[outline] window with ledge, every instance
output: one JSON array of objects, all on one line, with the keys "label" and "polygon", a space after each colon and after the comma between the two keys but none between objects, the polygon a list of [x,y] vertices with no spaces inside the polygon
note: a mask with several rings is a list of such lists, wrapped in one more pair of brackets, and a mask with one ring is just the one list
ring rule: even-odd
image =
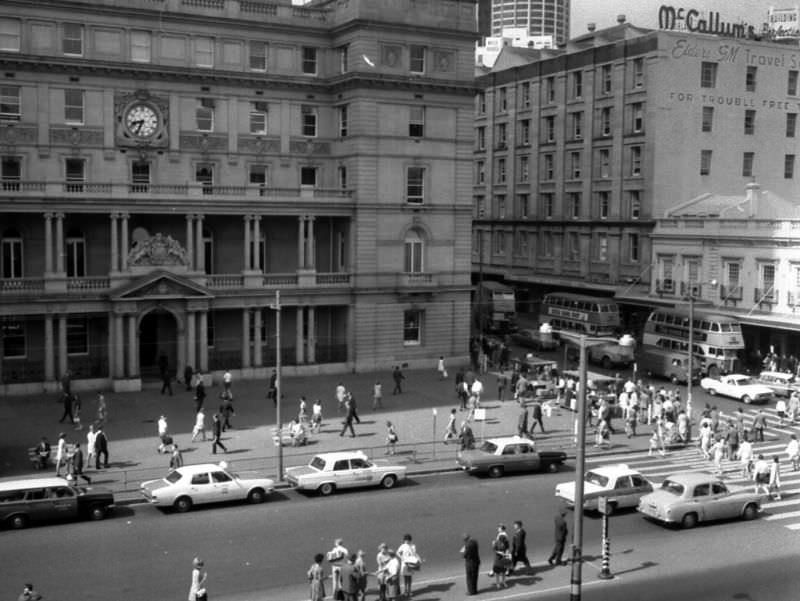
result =
[{"label": "window with ledge", "polygon": [[756,92],[757,66],[747,66],[746,71],[745,86],[745,90],[749,92]]},{"label": "window with ledge", "polygon": [[268,58],[269,54],[268,49],[268,44],[258,41],[249,41],[248,46],[248,63],[250,71],[259,72],[267,72]]},{"label": "window with ledge", "polygon": [[486,144],[486,127],[477,127],[476,130],[476,134],[477,150],[485,150]]},{"label": "window with ledge", "polygon": [[339,115],[339,133],[340,137],[348,137],[348,104],[340,106],[338,111]]},{"label": "window with ledge", "polygon": [[581,168],[582,164],[582,159],[580,151],[571,151],[570,154],[570,168],[569,175],[570,179],[580,179],[582,172]]},{"label": "window with ledge", "polygon": [[64,118],[65,124],[78,125],[83,125],[84,121],[84,91],[76,89],[64,89]]},{"label": "window with ledge", "polygon": [[302,73],[309,75],[317,75],[317,62],[318,48],[305,46],[302,49]]},{"label": "window with ledge", "polygon": [[637,58],[633,60],[633,75],[632,80],[634,88],[640,88],[644,87],[645,79],[645,62],[643,58]]},{"label": "window with ledge", "polygon": [[742,177],[752,177],[753,173],[754,152],[743,152],[742,169]]},{"label": "window with ledge", "polygon": [[632,220],[638,220],[640,217],[641,207],[640,190],[628,190],[629,213]]},{"label": "window with ledge", "polygon": [[249,185],[258,187],[259,195],[263,196],[268,183],[268,166],[261,164],[253,164],[249,166],[248,181]]},{"label": "window with ledge", "polygon": [[62,30],[62,53],[69,56],[83,56],[83,46],[84,28],[81,24],[64,23]]},{"label": "window with ledge", "polygon": [[478,115],[486,115],[486,96],[485,92],[479,92],[476,97],[476,111]]},{"label": "window with ledge", "polygon": [[337,48],[339,63],[339,73],[342,74],[347,73],[349,69],[349,45],[344,45]]},{"label": "window with ledge", "polygon": [[554,155],[549,153],[544,155],[543,156],[543,170],[542,177],[544,181],[552,181],[554,178]]},{"label": "window with ledge", "polygon": [[214,132],[214,117],[215,101],[210,98],[200,98],[198,102],[195,115],[197,131],[206,132]]},{"label": "window with ledge", "polygon": [[744,135],[753,135],[755,131],[755,125],[756,111],[751,109],[745,110],[744,125]]},{"label": "window with ledge", "polygon": [[148,192],[151,181],[151,165],[149,161],[145,160],[134,160],[131,164],[131,192],[136,193],[144,193]]},{"label": "window with ledge", "polygon": [[541,246],[540,249],[541,255],[546,258],[552,258],[554,254],[554,238],[552,232],[544,231],[539,238]]},{"label": "window with ledge", "polygon": [[506,158],[498,158],[496,164],[496,183],[500,184],[504,184],[506,181]]},{"label": "window with ledge", "polygon": [[17,121],[21,120],[21,88],[17,86],[0,86],[0,120]]},{"label": "window with ledge", "polygon": [[23,359],[27,357],[26,338],[26,325],[24,321],[11,318],[4,318],[0,324],[0,334],[2,337],[1,345],[2,349],[2,355],[4,359]]},{"label": "window with ledge", "polygon": [[424,190],[425,168],[417,166],[409,166],[406,171],[406,202],[410,204],[423,204],[424,200]]},{"label": "window with ledge", "polygon": [[317,133],[317,107],[306,105],[301,105],[302,135],[308,137],[316,137]]},{"label": "window with ledge", "polygon": [[527,108],[531,105],[530,94],[530,83],[525,82],[521,84],[520,90],[521,100],[521,104],[523,108]]},{"label": "window with ledge", "polygon": [[606,137],[611,136],[612,132],[612,107],[602,107],[600,110],[600,132],[601,136]]},{"label": "window with ledge", "polygon": [[519,156],[519,183],[528,183],[529,181],[530,173],[529,158],[526,154],[526,156]]},{"label": "window with ledge", "polygon": [[527,219],[529,215],[529,194],[518,194],[517,197],[518,214],[521,219]]},{"label": "window with ledge", "polygon": [[505,232],[497,230],[493,232],[494,248],[494,254],[499,255],[506,255],[506,243]]},{"label": "window with ledge", "polygon": [[630,150],[631,166],[631,176],[636,177],[641,176],[642,172],[641,165],[642,155],[642,151],[641,146],[632,146]]},{"label": "window with ledge", "polygon": [[525,119],[520,121],[520,138],[521,144],[526,146],[530,145],[530,126],[531,122],[530,119]]},{"label": "window with ledge", "polygon": [[0,188],[4,191],[19,191],[21,179],[21,158],[12,156],[3,156],[0,160]]},{"label": "window with ledge", "polygon": [[408,274],[415,273],[424,273],[424,260],[423,262],[424,249],[423,238],[416,230],[412,229],[406,234],[404,242],[404,272]]},{"label": "window with ledge", "polygon": [[796,96],[798,91],[798,70],[788,70],[787,91],[787,95],[792,96]]},{"label": "window with ledge", "polygon": [[424,315],[424,311],[415,309],[405,310],[403,314],[403,344],[406,346],[419,346],[422,342],[422,334]]},{"label": "window with ledge", "polygon": [[409,137],[420,138],[424,137],[425,125],[425,106],[409,106]]},{"label": "window with ledge", "polygon": [[583,95],[583,90],[582,71],[575,71],[570,74],[571,89],[571,99],[581,99]]},{"label": "window with ledge", "polygon": [[711,168],[712,154],[712,150],[701,150],[700,163],[700,175],[705,176],[710,175]]},{"label": "window with ledge", "polygon": [[544,193],[540,195],[540,200],[542,216],[546,219],[552,219],[554,212],[554,195],[551,193]]},{"label": "window with ledge", "polygon": [[612,65],[602,65],[601,68],[601,86],[600,86],[602,94],[610,94],[612,91]]},{"label": "window with ledge", "polygon": [[580,258],[580,247],[579,236],[577,232],[568,232],[566,241],[567,247],[566,251],[567,260],[572,261],[578,261]]},{"label": "window with ledge", "polygon": [[610,204],[610,191],[600,191],[596,193],[598,217],[602,220],[606,220],[609,218]]},{"label": "window with ledge", "polygon": [[610,171],[610,155],[611,151],[607,148],[603,148],[598,150],[598,176],[604,179],[609,178],[611,174]]},{"label": "window with ledge", "polygon": [[755,302],[774,302],[777,296],[775,287],[776,279],[776,265],[772,263],[761,263],[758,267],[758,288],[755,292]]},{"label": "window with ledge", "polygon": [[725,260],[723,263],[723,284],[720,293],[721,301],[734,300],[740,300],[742,297],[742,282],[741,278],[742,270],[742,265],[740,260]]},{"label": "window with ledge", "polygon": [[595,236],[595,260],[599,262],[608,262],[608,238],[607,234],[603,233],[597,233]]},{"label": "window with ledge", "polygon": [[528,233],[524,231],[517,232],[516,247],[517,255],[521,257],[528,257]]},{"label": "window with ledge", "polygon": [[628,253],[629,261],[633,263],[638,263],[640,260],[640,238],[639,234],[635,233],[630,233],[627,235],[628,241]]},{"label": "window with ledge", "polygon": [[340,190],[345,191],[348,189],[348,175],[347,166],[343,165],[339,165],[337,168],[337,173],[338,185]]},{"label": "window with ledge", "polygon": [[497,108],[496,106],[498,112],[506,112],[508,108],[507,89],[508,88],[502,87],[497,90]]},{"label": "window with ledge", "polygon": [[14,228],[9,228],[4,230],[0,239],[0,260],[2,263],[2,277],[8,279],[23,278],[23,239],[18,230]]},{"label": "window with ledge", "polygon": [[633,133],[642,133],[644,126],[644,107],[643,103],[634,103],[631,106],[632,128]]},{"label": "window with ledge", "polygon": [[583,113],[581,110],[576,112],[570,113],[570,128],[572,139],[578,140],[582,139]]},{"label": "window with ledge", "polygon": [[251,109],[249,115],[249,123],[250,133],[254,135],[267,135],[268,104],[266,102],[255,102],[251,104]]},{"label": "window with ledge", "polygon": [[485,183],[485,161],[476,161],[476,184],[481,185]]},{"label": "window with ledge", "polygon": [[130,36],[130,53],[132,62],[145,63],[150,63],[152,54],[151,45],[152,47],[152,39],[150,31],[131,31]]},{"label": "window with ledge", "polygon": [[195,66],[201,68],[214,68],[214,39],[206,37],[198,37],[194,39],[194,44]]},{"label": "window with ledge", "polygon": [[554,103],[556,96],[556,84],[555,77],[551,76],[545,80],[545,103]]},{"label": "window with ledge", "polygon": [[793,179],[794,175],[795,161],[795,154],[786,154],[784,158],[784,179]]},{"label": "window with ledge", "polygon": [[701,69],[700,88],[715,88],[716,86],[717,72],[718,64],[715,62],[702,61],[701,64]]},{"label": "window with ledge", "polygon": [[411,73],[424,74],[426,66],[426,50],[425,46],[417,45],[411,45],[409,52],[409,69]]},{"label": "window with ledge", "polygon": [[713,127],[714,107],[708,106],[704,106],[702,109],[701,132],[711,132]]},{"label": "window with ledge", "polygon": [[85,237],[79,228],[72,228],[66,233],[65,244],[65,263],[66,274],[68,278],[86,277],[86,244]]},{"label": "window with ledge", "polygon": [[794,138],[796,134],[797,118],[797,113],[786,113],[786,127],[785,131],[786,137]]},{"label": "window with ledge", "polygon": [[658,271],[657,290],[660,292],[664,292],[671,293],[675,291],[674,272],[674,256],[662,256],[658,258]]},{"label": "window with ledge", "polygon": [[198,163],[195,168],[195,181],[202,186],[202,194],[213,194],[214,176],[214,168],[212,164],[206,163]]},{"label": "window with ledge", "polygon": [[555,116],[545,116],[544,119],[544,125],[543,129],[544,137],[544,142],[551,143],[555,141]]},{"label": "window with ledge", "polygon": [[567,195],[568,200],[569,214],[570,219],[579,219],[581,216],[581,208],[582,194],[579,192],[572,192]]},{"label": "window with ledge", "polygon": [[504,149],[506,147],[507,137],[507,126],[504,122],[499,124],[497,124],[495,136],[496,148],[500,149]]},{"label": "window with ledge", "polygon": [[506,195],[500,194],[495,196],[496,215],[498,219],[505,219],[506,215]]},{"label": "window with ledge", "polygon": [[314,166],[301,166],[300,171],[300,181],[301,189],[311,189],[316,188],[318,177],[318,169]]},{"label": "window with ledge", "polygon": [[5,52],[19,52],[21,48],[21,21],[17,19],[7,18],[0,18],[0,51]]},{"label": "window with ledge", "polygon": [[65,161],[65,190],[72,193],[83,192],[86,179],[86,163],[85,159],[77,158],[67,158]]}]

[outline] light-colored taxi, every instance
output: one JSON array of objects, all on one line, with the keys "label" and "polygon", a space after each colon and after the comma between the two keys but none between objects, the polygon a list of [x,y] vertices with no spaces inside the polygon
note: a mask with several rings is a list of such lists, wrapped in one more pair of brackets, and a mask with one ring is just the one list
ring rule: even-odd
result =
[{"label": "light-colored taxi", "polygon": [[344,451],[319,454],[312,458],[308,465],[287,468],[285,472],[287,482],[294,488],[307,491],[315,491],[323,495],[329,495],[338,489],[374,486],[380,486],[387,489],[393,488],[397,482],[406,478],[406,466],[390,463],[384,460],[371,461],[363,451]]},{"label": "light-colored taxi", "polygon": [[215,503],[240,500],[245,500],[251,503],[262,503],[274,489],[274,480],[262,477],[243,477],[229,469],[226,461],[219,464],[200,464],[184,466],[170,471],[164,478],[142,482],[140,489],[142,494],[147,501],[156,506],[173,508],[180,512],[186,512],[197,504]]},{"label": "light-colored taxi", "polygon": [[772,402],[774,395],[773,389],[763,384],[758,383],[748,376],[741,374],[730,374],[722,376],[718,379],[707,377],[702,379],[700,383],[701,388],[713,396],[717,394],[740,400],[744,404]]},{"label": "light-colored taxi", "polygon": [[757,378],[756,382],[772,389],[776,396],[790,396],[793,391],[800,389],[800,387],[793,374],[782,372],[762,371]]},{"label": "light-colored taxi", "polygon": [[[607,510],[609,514],[618,509],[624,508],[637,507],[642,496],[653,491],[653,484],[639,472],[631,468],[626,464],[615,464],[604,466],[600,466],[586,472],[584,476],[584,510],[597,510],[599,497],[605,497]],[[575,507],[575,481],[571,481],[557,484],[554,495],[570,507]]]},{"label": "light-colored taxi", "polygon": [[486,474],[491,477],[497,478],[507,473],[524,472],[557,472],[566,460],[566,453],[559,451],[538,451],[533,441],[527,438],[516,436],[488,439],[477,449],[465,450],[458,453],[457,462],[464,471],[474,474]]}]

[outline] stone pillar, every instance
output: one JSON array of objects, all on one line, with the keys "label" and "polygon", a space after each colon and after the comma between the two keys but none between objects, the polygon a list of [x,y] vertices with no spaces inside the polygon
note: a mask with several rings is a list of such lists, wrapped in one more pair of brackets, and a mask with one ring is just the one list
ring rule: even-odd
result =
[{"label": "stone pillar", "polygon": [[60,377],[68,370],[67,341],[67,317],[64,315],[58,315],[58,377]]},{"label": "stone pillar", "polygon": [[198,365],[196,359],[196,316],[195,312],[187,312],[186,321],[187,326],[186,339],[186,364],[191,366],[194,372],[198,370]]},{"label": "stone pillar", "polygon": [[263,267],[261,261],[261,253],[260,251],[261,247],[260,243],[261,239],[260,225],[261,215],[255,215],[252,217],[253,221],[253,269],[256,271],[262,271]]},{"label": "stone pillar", "polygon": [[196,270],[202,273],[205,273],[205,251],[203,237],[203,215],[196,215],[196,227],[195,229],[196,233],[195,240],[196,250],[195,254],[196,258]]},{"label": "stone pillar", "polygon": [[127,374],[129,378],[133,378],[137,376],[137,348],[136,315],[131,314],[127,316],[128,320],[128,336],[127,345],[128,349],[127,366]]},{"label": "stone pillar", "polygon": [[46,276],[52,273],[53,269],[53,247],[52,224],[53,213],[44,213],[45,224],[44,222],[45,228],[45,274]]},{"label": "stone pillar", "polygon": [[347,334],[347,345],[346,354],[348,363],[352,365],[355,360],[355,333],[356,329],[354,325],[356,317],[354,305],[350,304],[347,308],[347,326],[346,330]]},{"label": "stone pillar", "polygon": [[44,368],[45,372],[44,376],[47,383],[56,380],[55,373],[54,340],[53,319],[52,315],[46,314],[44,320],[44,333],[45,345]]},{"label": "stone pillar", "polygon": [[121,213],[121,230],[120,271],[124,272],[128,272],[128,255],[130,250],[129,235],[129,214],[125,213]]},{"label": "stone pillar", "polygon": [[110,213],[110,273],[116,273],[119,269],[119,251],[118,228],[118,214],[114,213]]},{"label": "stone pillar", "polygon": [[208,320],[207,321],[208,311],[201,311],[198,313],[199,319],[198,327],[199,351],[199,365],[201,370],[205,373],[208,369],[208,332],[207,328]]},{"label": "stone pillar", "polygon": [[316,346],[315,311],[315,306],[308,306],[307,327],[307,362],[311,364],[316,363],[316,358],[315,354]]},{"label": "stone pillar", "polygon": [[107,337],[107,345],[108,367],[108,377],[112,379],[114,378],[116,371],[115,361],[114,336],[115,327],[114,316],[112,312],[108,312]]},{"label": "stone pillar", "polygon": [[305,227],[304,228],[305,220],[305,216],[298,216],[298,269],[305,269]]},{"label": "stone pillar", "polygon": [[316,269],[315,260],[315,251],[314,228],[314,224],[315,216],[309,216],[308,219],[306,246],[306,250],[307,260],[306,267],[310,269]]},{"label": "stone pillar", "polygon": [[56,264],[56,272],[63,276],[65,271],[64,264],[64,231],[63,226],[64,214],[62,213],[55,214],[56,220],[56,246],[55,250]]},{"label": "stone pillar", "polygon": [[298,306],[296,312],[296,361],[298,365],[302,364],[304,361],[304,338],[303,334],[304,316],[304,306]]},{"label": "stone pillar", "polygon": [[121,315],[115,315],[114,318],[115,325],[114,344],[114,352],[115,358],[114,362],[115,374],[115,378],[120,378],[124,377],[124,332],[123,321],[124,317]]},{"label": "stone pillar", "polygon": [[251,252],[252,248],[251,243],[251,234],[250,230],[252,217],[248,215],[243,216],[244,226],[244,242],[243,251],[244,265],[243,270],[248,272],[251,268]]},{"label": "stone pillar", "polygon": [[188,267],[190,271],[195,271],[193,241],[193,215],[188,214],[185,216],[186,222],[185,247]]},{"label": "stone pillar", "polygon": [[242,309],[242,326],[241,349],[241,363],[243,368],[247,368],[251,366],[250,341],[250,309],[246,307]]},{"label": "stone pillar", "polygon": [[262,344],[262,309],[257,307],[254,311],[254,330],[253,351],[254,367],[262,367],[263,363]]}]

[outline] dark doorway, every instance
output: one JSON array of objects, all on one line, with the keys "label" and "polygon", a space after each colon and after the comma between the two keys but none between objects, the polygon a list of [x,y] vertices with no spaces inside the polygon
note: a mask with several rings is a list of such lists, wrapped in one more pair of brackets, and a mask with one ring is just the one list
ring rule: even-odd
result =
[{"label": "dark doorway", "polygon": [[175,318],[170,312],[163,309],[155,309],[142,318],[139,329],[139,349],[140,373],[142,378],[155,379],[160,377],[159,360],[161,356],[166,357],[169,371],[174,377],[177,364],[177,326]]}]

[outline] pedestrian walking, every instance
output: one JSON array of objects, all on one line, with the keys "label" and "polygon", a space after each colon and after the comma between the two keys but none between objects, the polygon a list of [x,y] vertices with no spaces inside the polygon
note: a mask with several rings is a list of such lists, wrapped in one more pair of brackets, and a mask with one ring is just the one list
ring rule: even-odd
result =
[{"label": "pedestrian walking", "polygon": [[468,534],[463,534],[464,545],[461,549],[461,553],[464,559],[465,564],[467,596],[477,595],[477,584],[480,565],[480,560],[478,543]]},{"label": "pedestrian walking", "polygon": [[197,383],[195,389],[195,394],[194,399],[196,407],[196,411],[200,411],[203,407],[206,396],[204,381],[202,373],[199,370],[197,373]]},{"label": "pedestrian walking", "polygon": [[354,563],[354,569],[356,577],[357,589],[355,599],[358,601],[365,601],[368,577],[368,572],[365,560],[365,555],[364,551],[359,549],[356,555],[356,559]]},{"label": "pedestrian walking", "polygon": [[724,439],[718,437],[712,446],[710,453],[715,466],[715,473],[719,475],[723,474],[722,462],[725,456],[725,451],[726,447]]},{"label": "pedestrian walking", "polygon": [[169,469],[176,469],[184,466],[184,462],[182,454],[179,448],[177,443],[174,443],[173,446],[169,464]]},{"label": "pedestrian walking", "polygon": [[207,573],[204,567],[204,561],[196,556],[193,560],[193,565],[190,588],[188,597],[188,601],[207,601],[207,590],[206,586],[207,580]]},{"label": "pedestrian walking", "polygon": [[751,478],[752,474],[754,453],[752,445],[749,439],[749,436],[745,430],[743,439],[739,446],[738,453],[738,457],[740,461],[742,472],[742,478]]},{"label": "pedestrian walking", "polygon": [[467,421],[462,421],[459,435],[460,449],[461,451],[473,449],[474,448],[475,438],[472,430]]},{"label": "pedestrian walking", "polygon": [[358,590],[358,575],[355,566],[357,555],[354,553],[348,556],[342,566],[340,571],[341,589],[341,594],[339,598],[343,601],[356,601],[356,597]]},{"label": "pedestrian walking", "polygon": [[475,378],[470,388],[471,400],[471,408],[472,410],[480,408],[480,404],[481,398],[484,388],[482,382],[477,378]]},{"label": "pedestrian walking", "polygon": [[797,471],[800,466],[800,444],[795,434],[791,434],[790,439],[785,449],[788,459],[791,463],[793,471]]},{"label": "pedestrian walking", "polygon": [[409,599],[412,597],[412,589],[413,573],[420,569],[422,561],[413,542],[410,534],[404,534],[401,545],[397,548],[396,554],[400,562],[400,574],[402,581],[402,595]]},{"label": "pedestrian walking", "polygon": [[554,519],[554,547],[547,561],[551,566],[556,565],[562,565],[566,563],[562,559],[564,549],[568,533],[568,528],[565,518],[567,511],[562,506],[557,513]]},{"label": "pedestrian walking", "polygon": [[320,399],[316,399],[312,405],[311,430],[314,433],[319,433],[321,428],[322,422],[322,405]]},{"label": "pedestrian walking", "polygon": [[59,419],[59,423],[63,423],[65,419],[69,418],[69,423],[74,423],[73,410],[73,398],[71,393],[62,392],[61,401],[63,408],[63,412],[61,418]]},{"label": "pedestrian walking", "polygon": [[786,401],[781,397],[779,397],[776,403],[776,413],[779,419],[779,426],[782,427],[785,421],[787,408]]},{"label": "pedestrian walking", "polygon": [[356,423],[360,425],[361,423],[360,417],[358,416],[357,409],[357,404],[356,399],[349,390],[347,393],[347,399],[346,401],[352,410],[353,414],[353,418]]},{"label": "pedestrian walking", "polygon": [[219,413],[215,413],[213,417],[212,430],[212,454],[217,454],[217,447],[220,447],[223,451],[223,453],[227,453],[228,449],[221,441],[222,423]]},{"label": "pedestrian walking", "polygon": [[456,425],[457,410],[453,408],[450,413],[447,424],[445,429],[443,442],[447,445],[451,439],[452,440],[457,439],[458,435]]},{"label": "pedestrian walking", "polygon": [[347,398],[347,390],[343,383],[340,381],[337,385],[335,389],[335,395],[338,405],[338,411],[342,411],[345,407],[345,405]]},{"label": "pedestrian walking", "polygon": [[71,457],[71,471],[72,477],[76,483],[79,477],[84,479],[89,484],[91,484],[91,479],[83,473],[84,465],[84,456],[79,442],[76,442]]},{"label": "pedestrian walking", "polygon": [[235,412],[233,404],[233,396],[230,390],[225,390],[220,393],[221,403],[219,410],[223,423],[223,432],[233,427],[230,421],[231,416],[235,416]]},{"label": "pedestrian walking", "polygon": [[462,380],[457,387],[457,393],[460,403],[460,408],[462,411],[467,409],[469,394],[469,385],[466,380]]},{"label": "pedestrian walking", "polygon": [[324,577],[324,571],[322,564],[324,556],[321,552],[314,555],[314,561],[307,572],[307,576],[310,586],[310,601],[323,601],[325,597]]},{"label": "pedestrian walking", "polygon": [[72,422],[75,426],[75,430],[82,430],[81,415],[81,401],[79,395],[73,393],[72,398],[72,410],[73,418]]},{"label": "pedestrian walking", "polygon": [[356,436],[353,428],[353,424],[355,413],[354,409],[351,403],[345,401],[345,408],[346,414],[343,423],[343,427],[340,433],[340,437],[343,437],[347,429],[349,429],[352,437]]},{"label": "pedestrian walking", "polygon": [[23,591],[18,597],[18,601],[41,601],[44,597],[34,590],[34,586],[30,583],[25,583]]},{"label": "pedestrian walking", "polygon": [[232,375],[229,369],[226,369],[223,375],[223,385],[224,391],[230,393],[232,384]]},{"label": "pedestrian walking", "polygon": [[770,494],[772,494],[774,500],[781,500],[781,495],[780,488],[781,484],[780,473],[780,460],[778,454],[774,455],[770,466],[769,483],[768,489]]},{"label": "pedestrian walking", "polygon": [[761,408],[759,409],[756,415],[753,420],[752,428],[754,433],[754,440],[760,442],[764,442],[764,433],[766,429],[767,425],[766,416]]},{"label": "pedestrian walking", "polygon": [[531,405],[531,423],[530,432],[532,436],[536,426],[538,424],[542,433],[546,432],[545,431],[543,423],[543,412],[541,402],[535,399]]},{"label": "pedestrian walking", "polygon": [[163,395],[167,390],[169,396],[173,396],[173,392],[171,382],[171,376],[169,368],[169,364],[167,356],[162,354],[159,358],[158,367],[159,365],[160,376],[162,381],[161,394]]},{"label": "pedestrian walking", "polygon": [[497,384],[498,395],[498,399],[504,403],[506,391],[508,386],[509,380],[508,376],[504,372],[499,372],[496,378]]},{"label": "pedestrian walking", "polygon": [[764,458],[763,454],[759,454],[756,462],[754,468],[753,478],[755,482],[754,493],[759,494],[763,489],[763,494],[769,496],[770,493],[769,488],[771,468],[769,464]]},{"label": "pedestrian walking", "polygon": [[90,423],[86,436],[86,461],[87,467],[93,464],[96,458],[95,453],[95,449],[96,433],[94,425]]},{"label": "pedestrian walking", "polygon": [[386,581],[387,575],[386,570],[386,566],[391,558],[388,552],[388,545],[385,543],[381,543],[378,547],[378,552],[376,556],[376,565],[377,563],[376,575],[377,583],[379,588],[378,593],[378,601],[386,601]]},{"label": "pedestrian walking", "polygon": [[96,469],[100,469],[101,463],[101,456],[102,458],[102,464],[104,468],[109,468],[108,459],[109,461],[108,445],[108,439],[102,425],[98,426],[95,438],[95,461]]},{"label": "pedestrian walking", "polygon": [[530,570],[531,566],[530,561],[527,556],[526,536],[526,532],[521,521],[517,520],[513,522],[513,531],[511,543],[511,562],[506,575],[510,576],[520,562]]},{"label": "pedestrian walking", "polygon": [[376,381],[373,386],[373,402],[372,407],[373,411],[378,408],[382,408],[382,385],[380,381]]},{"label": "pedestrian walking", "polygon": [[276,370],[273,370],[269,380],[267,395],[267,398],[273,400],[274,406],[277,406],[277,374]]},{"label": "pedestrian walking", "polygon": [[505,588],[507,585],[505,581],[506,573],[509,568],[511,559],[510,544],[506,530],[505,524],[499,524],[497,533],[492,543],[492,548],[494,553],[492,569],[489,573],[490,576],[494,576],[495,580],[494,584],[495,588]]},{"label": "pedestrian walking", "polygon": [[42,437],[36,448],[36,454],[37,464],[39,469],[46,469],[48,465],[51,453],[51,447],[46,437]]},{"label": "pedestrian walking", "polygon": [[166,450],[168,444],[172,444],[171,438],[169,438],[169,442],[167,442],[168,434],[168,425],[166,417],[162,414],[159,418],[157,424],[157,428],[159,441],[159,445],[157,449],[157,453],[164,453]]},{"label": "pedestrian walking", "polygon": [[661,418],[655,418],[655,423],[652,429],[651,436],[649,440],[649,447],[648,456],[652,456],[655,452],[659,452],[662,456],[666,455],[662,429],[662,422]]},{"label": "pedestrian walking", "polygon": [[386,597],[387,601],[395,601],[400,595],[400,560],[395,551],[392,548],[388,549],[389,560],[385,566],[386,584]]},{"label": "pedestrian walking", "polygon": [[98,393],[97,398],[97,402],[96,421],[98,425],[102,425],[106,423],[108,416],[108,411],[106,401],[104,396],[102,393]]},{"label": "pedestrian walking", "polygon": [[705,421],[701,424],[699,432],[698,445],[702,455],[705,460],[710,460],[710,452],[712,436],[712,433],[709,421]]},{"label": "pedestrian walking", "polygon": [[727,450],[727,456],[730,460],[734,460],[737,455],[740,442],[739,433],[733,422],[729,419],[727,426],[726,438]]},{"label": "pedestrian walking", "polygon": [[393,371],[392,376],[394,382],[394,386],[392,394],[394,395],[398,394],[402,394],[402,383],[405,377],[401,371],[399,366],[395,366]]},{"label": "pedestrian walking", "polygon": [[332,594],[333,598],[336,599],[338,591],[342,589],[342,584],[340,576],[342,567],[346,561],[349,554],[347,549],[343,545],[343,539],[337,538],[334,542],[333,548],[327,552],[326,557],[331,566]]},{"label": "pedestrian walking", "polygon": [[396,454],[396,444],[398,441],[398,436],[395,427],[391,421],[387,421],[386,424],[387,431],[386,440],[386,447],[385,454],[394,455]]},{"label": "pedestrian walking", "polygon": [[62,465],[66,466],[66,435],[62,431],[58,437],[56,452],[56,476],[60,476],[60,470]]},{"label": "pedestrian walking", "polygon": [[186,391],[191,391],[192,389],[193,369],[190,365],[186,365],[183,372],[184,383],[185,385]]},{"label": "pedestrian walking", "polygon": [[193,427],[192,434],[191,442],[194,442],[198,436],[202,434],[203,441],[207,440],[206,436],[205,423],[205,414],[201,407],[197,412],[195,416],[195,423]]},{"label": "pedestrian walking", "polygon": [[440,380],[445,380],[449,377],[445,365],[445,360],[443,356],[440,356],[437,362],[437,371],[439,375]]}]

